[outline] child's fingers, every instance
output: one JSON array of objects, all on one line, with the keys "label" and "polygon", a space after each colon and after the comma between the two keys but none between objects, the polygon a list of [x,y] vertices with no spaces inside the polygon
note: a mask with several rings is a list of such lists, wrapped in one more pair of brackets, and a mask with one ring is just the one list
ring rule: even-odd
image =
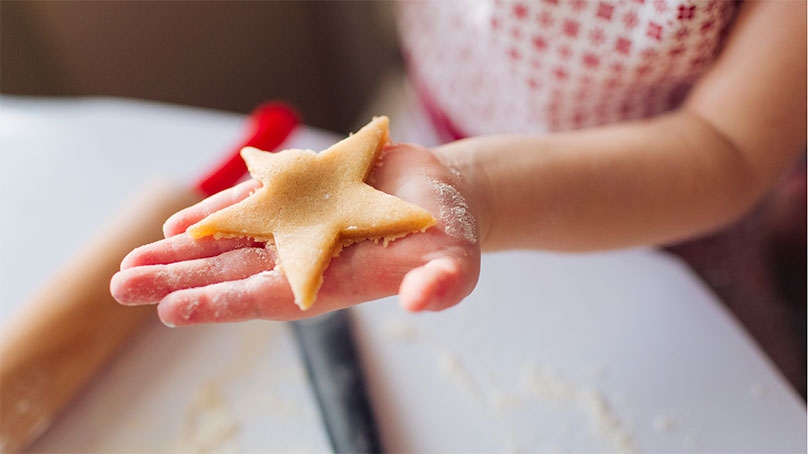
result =
[{"label": "child's fingers", "polygon": [[228,206],[232,205],[242,200],[260,186],[260,182],[256,180],[249,180],[211,196],[196,204],[182,210],[173,215],[164,223],[163,232],[166,238],[182,233],[191,225],[206,217],[210,214]]},{"label": "child's fingers", "polygon": [[245,238],[227,238],[216,240],[211,237],[198,239],[193,239],[186,235],[176,235],[165,239],[136,248],[124,257],[120,265],[121,270],[141,266],[159,265],[215,256],[231,250],[248,247],[257,247],[261,244]]},{"label": "child's fingers", "polygon": [[479,273],[479,262],[466,260],[461,255],[453,254],[444,254],[407,273],[402,281],[399,289],[400,303],[407,310],[416,312],[424,310],[437,311],[446,309],[458,303],[472,291],[476,284]]},{"label": "child's fingers", "polygon": [[[141,285],[149,289],[162,288],[147,296],[150,301],[161,299],[157,312],[166,325],[176,326],[216,322],[232,322],[256,319],[284,321],[309,317],[395,294],[400,287],[402,304],[409,310],[441,310],[456,304],[474,288],[479,270],[479,261],[464,248],[455,247],[444,250],[438,256],[426,260],[413,258],[411,253],[423,247],[419,244],[409,244],[405,239],[393,243],[385,249],[369,242],[357,244],[345,249],[339,257],[335,258],[326,271],[316,304],[309,311],[301,311],[294,303],[294,298],[284,274],[270,269],[268,265],[250,266],[235,274],[220,273],[214,278],[199,280],[198,273],[208,273],[210,269],[197,265],[191,268],[172,268],[172,273],[180,272],[176,279],[182,281],[182,285],[164,284],[153,276],[147,277]],[[244,260],[241,256],[232,255],[227,261]],[[222,263],[211,268],[215,269],[228,266]],[[406,274],[413,266],[417,267]]]},{"label": "child's fingers", "polygon": [[273,254],[265,248],[243,248],[226,252],[216,256],[162,265],[142,266],[125,269],[115,274],[111,279],[110,290],[114,298],[122,304],[130,305],[153,304],[158,302],[173,291],[196,287],[202,287],[221,282],[243,279],[266,270],[272,270],[275,265]]},{"label": "child's fingers", "polygon": [[281,272],[273,270],[256,274],[241,280],[217,283],[203,287],[192,288],[176,291],[164,297],[157,307],[159,317],[167,326],[178,326],[208,323],[235,322],[257,319],[280,321],[297,320],[352,306],[360,302],[371,300],[384,296],[375,291],[371,291],[372,297],[359,290],[345,293],[324,287],[318,295],[317,303],[307,311],[302,311],[294,302],[294,297],[286,279]]},{"label": "child's fingers", "polygon": [[233,322],[258,318],[279,321],[295,320],[312,316],[395,294],[405,272],[416,264],[408,252],[411,248],[405,239],[394,242],[385,248],[371,242],[358,243],[347,248],[333,260],[325,272],[323,285],[318,292],[317,301],[311,309],[302,312],[294,303],[294,298],[284,274],[276,271],[264,272],[239,281],[219,283],[199,288],[190,288],[172,293],[164,298],[158,305],[158,313],[165,324],[173,326],[215,322]]},{"label": "child's fingers", "polygon": [[168,326],[179,326],[203,323],[222,322],[233,322],[257,319],[288,320],[309,315],[300,310],[294,303],[293,295],[284,276],[275,270],[259,273],[242,280],[218,283],[209,286],[176,291],[165,297],[159,304],[157,309],[159,318]]}]

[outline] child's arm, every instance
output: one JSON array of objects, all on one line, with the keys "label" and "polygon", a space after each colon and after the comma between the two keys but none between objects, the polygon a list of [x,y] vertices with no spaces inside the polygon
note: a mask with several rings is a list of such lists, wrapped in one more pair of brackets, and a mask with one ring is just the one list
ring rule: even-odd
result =
[{"label": "child's arm", "polygon": [[111,283],[114,296],[125,304],[158,303],[160,317],[170,325],[263,318],[280,320],[304,317],[397,293],[410,310],[440,310],[457,303],[473,289],[479,273],[480,249],[526,248],[585,250],[670,241],[720,226],[748,209],[796,157],[806,138],[806,81],[805,2],[787,1],[747,2],[717,64],[702,78],[681,110],[655,119],[621,124],[600,129],[537,137],[515,136],[473,138],[440,147],[435,154],[415,146],[392,147],[384,156],[384,165],[373,170],[376,187],[426,208],[441,219],[436,229],[397,240],[386,248],[367,242],[353,245],[332,261],[313,311],[300,313],[281,274],[261,272],[275,267],[273,255],[244,241],[191,241],[179,232],[210,210],[233,203],[247,195],[249,183],[203,201],[199,206],[182,211],[167,226],[167,239],[133,251]]},{"label": "child's arm", "polygon": [[469,177],[483,204],[481,227],[484,249],[531,248],[566,250],[588,250],[640,244],[660,244],[719,227],[746,211],[787,167],[793,164],[806,140],[806,2],[785,1],[746,2],[717,62],[698,83],[682,108],[668,115],[649,120],[620,124],[599,129],[536,137],[485,137],[468,139],[442,147],[438,151]]}]

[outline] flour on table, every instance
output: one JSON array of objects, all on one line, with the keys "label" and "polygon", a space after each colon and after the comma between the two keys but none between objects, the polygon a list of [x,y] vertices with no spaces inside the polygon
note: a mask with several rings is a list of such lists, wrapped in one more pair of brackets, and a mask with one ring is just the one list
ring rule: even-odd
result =
[{"label": "flour on table", "polygon": [[[579,382],[571,380],[555,367],[529,362],[524,363],[521,374],[511,377],[501,377],[497,370],[488,369],[473,356],[461,356],[449,350],[427,332],[419,331],[414,323],[392,318],[383,325],[383,336],[390,341],[403,341],[416,344],[432,354],[437,372],[449,382],[452,388],[478,405],[484,418],[491,418],[491,428],[499,435],[503,450],[510,452],[533,452],[554,453],[590,451],[609,453],[637,453],[636,444],[626,423],[620,419],[613,405],[624,410],[630,405],[616,396],[608,396],[597,387],[608,376],[606,365],[598,364],[582,369]],[[548,427],[540,420],[530,421],[524,417],[535,414],[552,422]],[[673,428],[673,422],[665,420],[666,427]]]},{"label": "flour on table", "polygon": [[749,388],[748,392],[749,396],[755,399],[760,399],[764,397],[766,391],[764,386],[759,383],[755,383]]},{"label": "flour on table", "polygon": [[668,416],[664,415],[657,415],[652,422],[653,427],[656,432],[666,433],[670,432],[675,429],[676,423],[673,419]]},{"label": "flour on table", "polygon": [[390,319],[385,322],[383,326],[383,333],[387,339],[392,340],[406,341],[411,342],[417,340],[418,334],[417,330],[413,324],[400,319]]},{"label": "flour on table", "polygon": [[200,389],[189,407],[185,425],[182,437],[177,448],[179,451],[192,453],[213,452],[238,452],[239,448],[236,442],[236,438],[240,430],[240,423],[228,407],[219,387],[214,384],[210,383]]},{"label": "flour on table", "polygon": [[440,372],[454,383],[462,387],[468,396],[478,403],[484,402],[483,394],[480,390],[480,386],[475,382],[472,375],[456,355],[441,350],[437,355],[438,363]]}]

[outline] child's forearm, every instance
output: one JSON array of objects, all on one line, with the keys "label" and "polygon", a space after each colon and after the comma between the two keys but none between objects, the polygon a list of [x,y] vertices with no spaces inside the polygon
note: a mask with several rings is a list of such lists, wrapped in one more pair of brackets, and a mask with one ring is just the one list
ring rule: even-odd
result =
[{"label": "child's forearm", "polygon": [[749,207],[797,157],[806,141],[806,2],[749,1],[744,3],[723,51],[711,69],[698,81],[681,110],[652,120],[620,124],[601,129],[536,137],[490,137],[469,139],[444,146],[437,151],[459,167],[479,193],[482,207],[479,216],[484,249],[530,247],[563,250],[585,250],[667,242],[714,228],[733,219]]},{"label": "child's forearm", "polygon": [[654,120],[629,123],[588,131],[540,136],[499,136],[472,138],[440,147],[438,152],[468,177],[481,206],[479,217],[483,249],[532,248],[575,251],[664,243],[715,228],[731,220],[751,206],[768,184],[729,143],[696,116],[683,110]]}]

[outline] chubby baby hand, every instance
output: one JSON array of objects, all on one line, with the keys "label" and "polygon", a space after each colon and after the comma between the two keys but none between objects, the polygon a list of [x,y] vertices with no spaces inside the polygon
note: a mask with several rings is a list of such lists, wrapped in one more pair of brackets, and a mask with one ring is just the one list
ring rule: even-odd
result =
[{"label": "chubby baby hand", "polygon": [[283,320],[299,319],[377,299],[398,293],[402,306],[411,311],[442,310],[458,303],[473,290],[479,274],[480,246],[476,203],[470,196],[473,192],[459,172],[443,162],[430,150],[410,144],[393,144],[384,149],[379,164],[373,168],[367,182],[376,188],[431,211],[438,224],[424,232],[412,234],[384,245],[380,242],[364,241],[346,247],[328,265],[314,306],[304,312],[295,304],[294,297],[284,274],[276,267],[278,260],[273,247],[247,238],[191,238],[184,232],[188,227],[212,213],[247,198],[261,183],[251,180],[219,193],[173,215],[164,225],[165,239],[137,248],[125,257],[118,272],[112,278],[111,291],[116,300],[125,305],[156,304],[160,319],[169,326],[216,322],[230,322],[254,319]]}]

